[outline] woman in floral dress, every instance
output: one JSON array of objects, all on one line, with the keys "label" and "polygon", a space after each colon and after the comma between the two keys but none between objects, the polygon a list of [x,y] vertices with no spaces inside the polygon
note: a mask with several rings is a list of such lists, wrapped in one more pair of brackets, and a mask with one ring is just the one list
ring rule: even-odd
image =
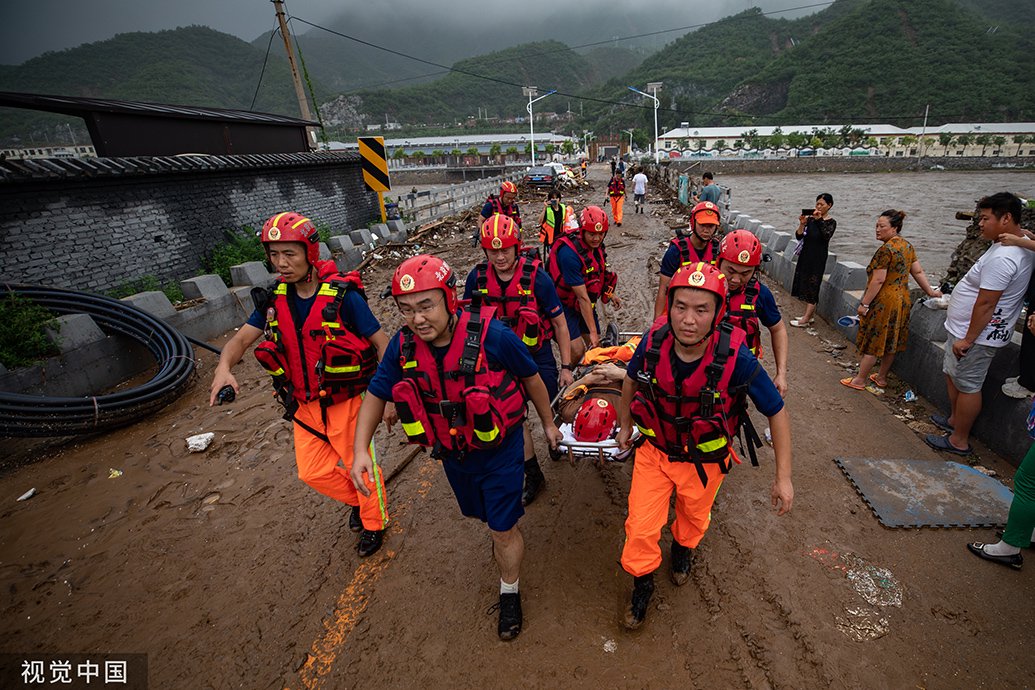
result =
[{"label": "woman in floral dress", "polygon": [[[912,306],[909,294],[909,279],[911,275],[924,292],[931,297],[941,297],[941,292],[931,286],[911,244],[900,236],[905,212],[891,209],[880,214],[876,224],[876,238],[884,243],[875,253],[867,267],[868,283],[857,311],[860,319],[857,341],[857,348],[860,355],[859,371],[855,376],[842,379],[841,384],[862,391],[868,381],[879,387],[887,386],[887,378],[896,354],[906,349],[908,340],[908,325]],[[881,363],[877,374],[869,374],[879,358]]]}]

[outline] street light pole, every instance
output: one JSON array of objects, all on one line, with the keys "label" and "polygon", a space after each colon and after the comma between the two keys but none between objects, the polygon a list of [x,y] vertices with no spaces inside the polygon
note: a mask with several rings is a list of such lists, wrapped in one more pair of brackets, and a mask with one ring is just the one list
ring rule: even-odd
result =
[{"label": "street light pole", "polygon": [[629,151],[630,157],[632,152],[633,146],[633,138],[634,128],[632,129],[624,129],[621,131],[628,133],[630,138]]},{"label": "street light pole", "polygon": [[654,101],[654,128],[655,138],[654,142],[655,158],[656,165],[659,163],[658,130],[658,117],[657,112],[660,106],[660,101],[656,95],[657,91],[661,88],[663,82],[651,82],[647,84],[647,88],[650,93],[647,93],[630,86],[627,88],[645,97],[650,98]]},{"label": "street light pole", "polygon": [[540,97],[533,98],[537,93],[537,87],[532,86],[530,87],[522,87],[522,93],[530,99],[526,108],[529,115],[531,150],[531,165],[535,168],[535,152],[534,129],[534,120],[532,107],[533,103],[557,92],[554,89]]}]

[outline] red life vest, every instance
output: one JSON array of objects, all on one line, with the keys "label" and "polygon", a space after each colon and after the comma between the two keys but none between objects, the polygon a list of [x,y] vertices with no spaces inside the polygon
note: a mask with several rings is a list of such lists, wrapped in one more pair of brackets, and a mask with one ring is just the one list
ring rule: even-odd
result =
[{"label": "red life vest", "polygon": [[363,285],[357,272],[339,275],[333,261],[323,261],[316,264],[319,282],[316,297],[305,321],[298,321],[288,284],[282,281],[276,286],[266,305],[266,340],[255,349],[255,356],[263,367],[273,378],[274,385],[284,404],[290,406],[292,398],[302,404],[319,398],[325,406],[351,398],[364,392],[377,367],[378,362],[375,348],[369,340],[357,334],[351,326],[340,321],[340,308],[348,290],[359,290],[365,300]]},{"label": "red life vest", "polygon": [[689,236],[677,236],[671,240],[671,244],[677,247],[679,254],[679,259],[680,265],[702,262],[716,265],[719,258],[719,241],[713,237],[703,251],[698,251],[693,245]]},{"label": "red life vest", "polygon": [[[585,288],[593,305],[603,294],[605,303],[609,300],[617,281],[617,276],[612,272],[607,270],[606,251],[603,243],[596,249],[589,248],[583,241],[580,232],[559,237],[553,248],[554,255],[561,244],[566,246],[576,253],[581,262]],[[564,279],[557,261],[553,259],[549,265],[549,274],[555,284],[561,303],[570,308],[577,308],[578,301],[573,290]]]},{"label": "red life vest", "polygon": [[624,180],[620,178],[616,181],[613,177],[608,186],[608,195],[611,197],[624,197],[626,188]]},{"label": "red life vest", "polygon": [[534,293],[535,277],[541,265],[540,260],[519,255],[512,278],[504,291],[495,270],[485,262],[476,265],[476,285],[472,300],[474,307],[491,306],[496,308],[496,318],[512,329],[531,351],[536,351],[553,336],[551,321],[541,312]]},{"label": "red life vest", "polygon": [[762,355],[761,325],[757,316],[756,307],[757,300],[760,290],[760,284],[756,276],[754,276],[740,292],[728,294],[726,319],[745,333],[747,345],[752,353],[759,359]]},{"label": "red life vest", "polygon": [[490,195],[487,200],[491,207],[491,211],[490,215],[495,214],[499,214],[508,216],[513,219],[517,226],[521,229],[522,223],[518,206],[516,203],[505,206],[501,202],[500,198],[494,195]]},{"label": "red life vest", "polygon": [[510,433],[519,433],[525,417],[526,396],[522,385],[512,374],[486,356],[484,346],[489,323],[495,311],[491,306],[478,309],[467,307],[461,312],[450,344],[440,363],[428,344],[418,338],[405,326],[401,331],[400,361],[404,377],[392,388],[392,396],[401,424],[409,442],[433,448],[433,456],[440,457],[446,452],[463,453],[497,447]]},{"label": "red life vest", "polygon": [[724,474],[731,468],[730,458],[739,463],[731,444],[739,427],[738,392],[730,390],[730,380],[735,367],[737,350],[744,341],[744,333],[725,321],[717,327],[697,367],[689,377],[677,381],[674,345],[675,341],[665,315],[656,321],[647,335],[646,351],[640,369],[631,373],[637,383],[637,389],[630,407],[633,419],[645,438],[673,461],[692,462],[696,467],[703,485],[707,485],[707,475],[702,465],[717,463]]}]

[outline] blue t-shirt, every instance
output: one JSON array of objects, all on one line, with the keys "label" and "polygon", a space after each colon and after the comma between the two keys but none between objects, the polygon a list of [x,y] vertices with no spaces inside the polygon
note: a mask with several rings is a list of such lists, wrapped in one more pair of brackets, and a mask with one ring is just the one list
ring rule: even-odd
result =
[{"label": "blue t-shirt", "polygon": [[713,183],[702,188],[698,196],[700,202],[710,201],[717,204],[721,197],[721,189],[717,184]]},{"label": "blue t-shirt", "polygon": [[[746,345],[741,345],[737,353],[734,369],[730,379],[730,386],[740,386],[751,377],[757,368],[759,372],[748,385],[747,393],[759,411],[768,418],[776,414],[784,408],[784,401],[767,373]],[[627,367],[627,377],[634,380],[635,373],[642,367],[648,340],[645,332]],[[677,358],[677,368],[683,378],[690,376],[698,367],[701,359],[688,363]]]},{"label": "blue t-shirt", "polygon": [[[500,365],[519,380],[539,373],[538,366],[521,340],[508,328],[496,319],[489,322],[484,348],[487,359]],[[392,387],[402,379],[402,369],[400,361],[401,331],[390,340],[376,372],[367,389],[368,393],[386,401],[392,401]],[[507,436],[499,447],[485,451],[472,451],[466,455],[463,464],[478,472],[490,471],[494,467],[503,466],[512,461],[512,455],[520,454],[523,447],[523,436],[518,430]],[[439,361],[445,356],[449,346],[439,348],[432,346],[431,350]],[[453,456],[447,456],[445,460],[454,460]],[[464,337],[462,333],[454,337]]]},{"label": "blue t-shirt", "polygon": [[[554,283],[540,267],[535,273],[533,285],[533,291],[539,312],[547,318],[554,318],[562,313],[561,304]],[[465,284],[463,299],[468,300],[472,298],[477,286],[477,267],[468,274]],[[509,281],[503,281],[496,277],[504,292],[513,280],[520,280],[520,276],[516,272]],[[495,270],[490,266],[488,270]]]},{"label": "blue t-shirt", "polygon": [[[338,313],[344,323],[362,337],[369,337],[378,331],[381,327],[378,321],[371,311],[366,301],[357,290],[350,289],[346,293]],[[295,310],[300,321],[304,321],[308,316],[316,300],[317,294],[305,299],[299,297],[293,290],[289,290],[289,295],[293,295]],[[266,325],[266,313],[255,310],[247,320],[247,324],[255,327],[264,330]]]},{"label": "blue t-shirt", "polygon": [[585,283],[582,261],[577,252],[566,244],[558,244],[553,252],[552,260],[556,262],[565,283],[570,287],[581,285]]}]

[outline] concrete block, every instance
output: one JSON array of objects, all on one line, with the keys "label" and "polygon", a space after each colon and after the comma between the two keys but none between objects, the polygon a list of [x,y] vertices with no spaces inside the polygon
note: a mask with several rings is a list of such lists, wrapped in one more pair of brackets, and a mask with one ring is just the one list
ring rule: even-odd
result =
[{"label": "concrete block", "polygon": [[408,234],[407,228],[405,222],[401,220],[389,220],[387,223],[390,235],[390,239],[394,242],[405,242]]},{"label": "concrete block", "polygon": [[56,344],[62,354],[79,348],[85,345],[102,340],[106,337],[104,333],[88,314],[67,314],[55,318],[56,327],[46,327],[47,334],[51,341]]},{"label": "concrete block", "polygon": [[[365,228],[361,228],[350,232],[351,241],[353,246],[360,247],[365,249],[370,247],[373,242],[371,230]],[[343,250],[347,248],[343,244]]]},{"label": "concrete block", "polygon": [[354,246],[342,252],[336,259],[336,263],[340,271],[346,272],[356,269],[363,260],[364,256],[362,251]]},{"label": "concrete block", "polygon": [[193,277],[180,282],[180,286],[183,292],[185,299],[189,300],[202,298],[208,300],[210,300],[222,297],[229,293],[229,290],[223,281],[219,276],[212,274]]},{"label": "concrete block", "polygon": [[767,243],[767,248],[770,253],[781,253],[785,251],[790,242],[791,234],[778,231],[774,231],[771,235]]},{"label": "concrete block", "polygon": [[775,228],[771,225],[767,224],[763,224],[758,227],[757,235],[759,239],[763,244],[767,244],[775,231]]},{"label": "concrete block", "polygon": [[256,261],[254,262],[249,262],[231,267],[231,275],[233,286],[267,286],[270,282],[270,275],[263,262]]},{"label": "concrete block", "polygon": [[332,254],[328,244],[321,242],[319,245],[319,260],[329,260],[332,258]]},{"label": "concrete block", "polygon": [[[911,310],[909,326],[910,340],[919,339],[936,342],[946,342],[948,335],[944,326],[947,314],[946,310],[933,310],[923,306],[921,302],[917,302]],[[1009,376],[1017,375],[1014,373]]]},{"label": "concrete block", "polygon": [[371,235],[375,245],[379,246],[388,242],[390,232],[388,226],[385,224],[376,224],[370,228]]},{"label": "concrete block", "polygon": [[750,218],[746,223],[744,227],[751,232],[757,236],[758,231],[762,224],[761,220],[754,218]]},{"label": "concrete block", "polygon": [[824,275],[830,275],[837,263],[837,255],[834,253],[828,253],[828,255],[824,270]]},{"label": "concrete block", "polygon": [[240,286],[231,288],[230,291],[239,305],[242,311],[249,315],[255,310],[255,306],[251,296],[252,286]]},{"label": "concrete block", "polygon": [[122,300],[137,308],[149,313],[157,317],[165,319],[175,315],[176,311],[169,299],[163,292],[157,291],[148,291],[122,298]]},{"label": "concrete block", "polygon": [[842,261],[836,263],[830,273],[829,281],[831,286],[836,289],[847,290],[864,290],[867,283],[867,276],[865,271],[865,267],[857,263],[848,261]]},{"label": "concrete block", "polygon": [[354,244],[350,233],[346,235],[331,237],[329,241],[330,248],[333,253],[339,253],[353,248]]}]

